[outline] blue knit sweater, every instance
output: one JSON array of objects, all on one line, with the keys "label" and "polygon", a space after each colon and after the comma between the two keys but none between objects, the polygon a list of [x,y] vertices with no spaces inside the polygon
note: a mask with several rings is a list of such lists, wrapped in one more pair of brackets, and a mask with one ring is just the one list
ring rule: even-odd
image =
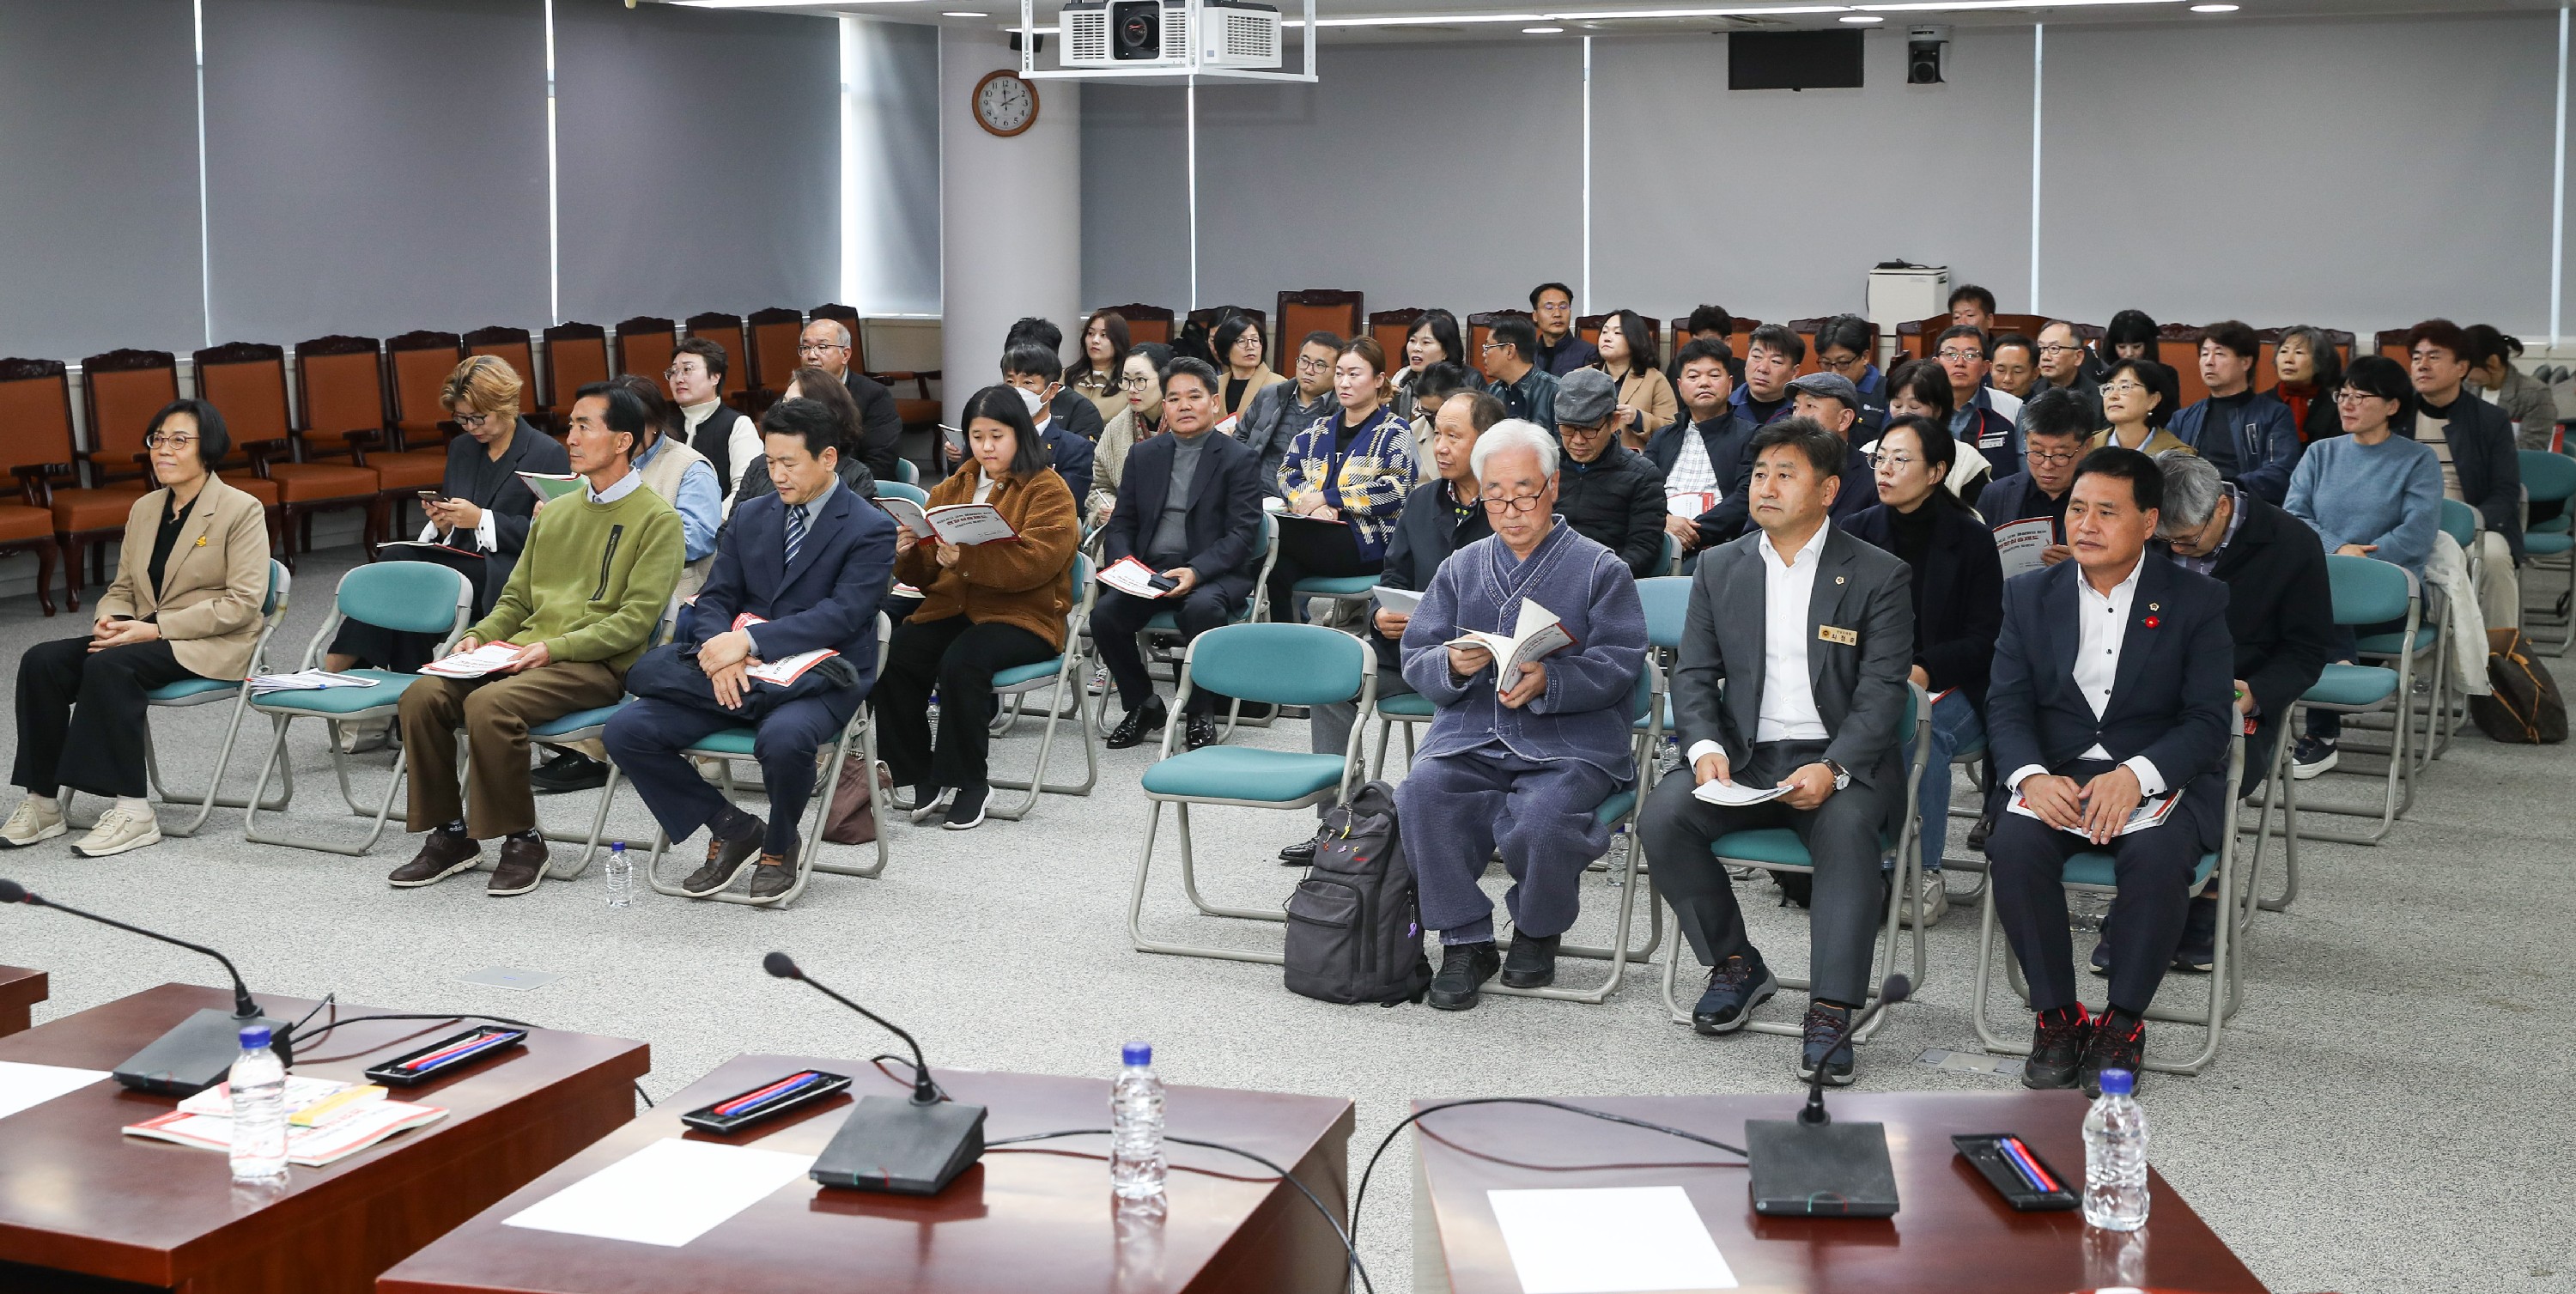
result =
[{"label": "blue knit sweater", "polygon": [[2377,545],[2372,557],[2397,564],[2421,577],[2439,527],[2443,482],[2436,453],[2428,446],[2394,435],[2376,445],[2364,445],[2350,436],[2334,436],[2309,445],[2292,474],[2284,508],[2317,531],[2329,554],[2343,544]]}]

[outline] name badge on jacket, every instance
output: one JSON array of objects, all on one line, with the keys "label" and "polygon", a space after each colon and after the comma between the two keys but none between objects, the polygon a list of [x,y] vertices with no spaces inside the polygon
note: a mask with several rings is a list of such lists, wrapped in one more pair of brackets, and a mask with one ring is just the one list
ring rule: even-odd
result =
[{"label": "name badge on jacket", "polygon": [[1846,646],[1856,646],[1858,641],[1857,631],[1829,625],[1820,625],[1818,631],[1820,639]]}]

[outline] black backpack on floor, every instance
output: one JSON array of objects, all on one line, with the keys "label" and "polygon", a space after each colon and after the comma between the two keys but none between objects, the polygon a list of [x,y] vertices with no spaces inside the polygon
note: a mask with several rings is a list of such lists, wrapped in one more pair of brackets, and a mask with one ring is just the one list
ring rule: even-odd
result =
[{"label": "black backpack on floor", "polygon": [[1290,991],[1319,1000],[1344,1004],[1373,1002],[1386,1007],[1423,998],[1433,974],[1423,948],[1414,881],[1402,856],[1392,787],[1382,781],[1371,781],[1346,805],[1335,806],[1323,820],[1313,864],[1286,903],[1285,984]]}]

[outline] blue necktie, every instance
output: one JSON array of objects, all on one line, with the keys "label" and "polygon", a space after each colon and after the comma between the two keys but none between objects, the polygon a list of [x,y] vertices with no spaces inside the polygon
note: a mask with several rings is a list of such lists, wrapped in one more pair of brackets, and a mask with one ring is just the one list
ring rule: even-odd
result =
[{"label": "blue necktie", "polygon": [[791,568],[806,534],[805,509],[801,506],[786,508],[785,567]]}]

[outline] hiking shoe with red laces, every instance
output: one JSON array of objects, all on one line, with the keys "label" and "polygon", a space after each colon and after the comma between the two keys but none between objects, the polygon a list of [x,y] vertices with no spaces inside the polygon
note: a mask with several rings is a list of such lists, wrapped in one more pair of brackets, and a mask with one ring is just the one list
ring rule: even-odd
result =
[{"label": "hiking shoe with red laces", "polygon": [[2077,1074],[2093,1032],[2093,1022],[2079,1004],[2038,1014],[2033,1046],[2021,1076],[2024,1087],[2035,1090],[2067,1089],[2076,1086]]}]

